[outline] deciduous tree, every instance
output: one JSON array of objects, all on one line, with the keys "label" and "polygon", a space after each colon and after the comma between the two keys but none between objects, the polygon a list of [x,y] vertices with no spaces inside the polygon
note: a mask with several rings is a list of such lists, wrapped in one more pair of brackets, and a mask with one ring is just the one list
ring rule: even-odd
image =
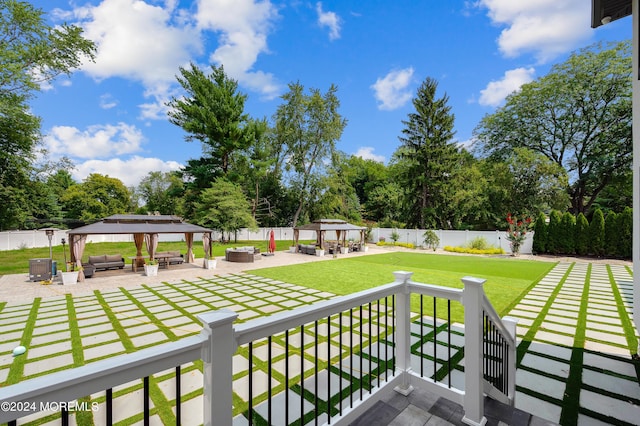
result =
[{"label": "deciduous tree", "polygon": [[297,207],[291,220],[292,226],[296,226],[300,217],[309,206],[312,195],[318,192],[317,184],[321,181],[320,176],[325,173],[325,162],[331,161],[335,152],[335,144],[339,140],[346,125],[346,121],[338,111],[340,104],[337,94],[337,87],[332,84],[327,92],[323,94],[317,89],[311,89],[309,94],[305,93],[304,87],[299,83],[290,83],[288,92],[282,96],[284,103],[279,106],[274,116],[276,141],[285,147],[282,153],[282,158],[286,159],[285,168],[291,173],[290,177],[292,185],[298,193]]},{"label": "deciduous tree", "polygon": [[546,76],[522,86],[521,90],[508,96],[505,105],[493,114],[486,116],[474,132],[481,152],[499,158],[507,158],[516,147],[524,147],[545,156],[566,170],[569,180],[566,188],[574,213],[586,212],[602,190],[619,175],[626,173],[631,164],[632,141],[631,136],[631,48],[629,42],[621,42],[604,49],[602,44],[591,46],[571,55],[565,62],[554,66]]}]

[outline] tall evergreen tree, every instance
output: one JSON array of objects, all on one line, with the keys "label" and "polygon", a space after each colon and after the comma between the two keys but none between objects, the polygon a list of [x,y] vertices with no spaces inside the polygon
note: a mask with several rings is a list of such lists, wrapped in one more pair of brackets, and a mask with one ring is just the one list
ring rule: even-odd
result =
[{"label": "tall evergreen tree", "polygon": [[618,252],[619,236],[618,230],[617,215],[615,212],[611,211],[607,215],[605,221],[605,254],[608,256],[613,257],[617,256]]},{"label": "tall evergreen tree", "polygon": [[560,253],[562,249],[561,236],[561,226],[562,216],[560,212],[556,210],[553,210],[550,215],[547,237],[547,252],[552,254],[556,254]]},{"label": "tall evergreen tree", "polygon": [[584,215],[585,214],[580,213],[576,218],[575,235],[575,250],[576,254],[583,256],[588,254],[589,248],[589,232],[588,234],[589,225],[588,221]]},{"label": "tall evergreen tree", "polygon": [[633,213],[631,207],[626,207],[618,216],[616,220],[617,224],[619,244],[618,242],[617,252],[618,256],[625,258],[632,258],[633,219]]},{"label": "tall evergreen tree", "polygon": [[408,120],[402,122],[405,126],[399,139],[402,144],[398,151],[399,158],[407,161],[401,177],[401,185],[405,190],[406,222],[408,227],[431,228],[450,228],[447,218],[442,215],[442,207],[448,203],[445,192],[454,172],[458,153],[456,146],[453,142],[454,117],[448,104],[449,99],[446,94],[436,99],[437,82],[431,78],[427,78],[418,89],[417,94],[413,101],[415,112],[409,114]]},{"label": "tall evergreen tree", "polygon": [[562,216],[560,230],[560,237],[558,241],[559,242],[560,252],[561,253],[570,255],[575,253],[575,228],[576,220],[575,216],[568,212],[565,212]]},{"label": "tall evergreen tree", "polygon": [[594,255],[601,256],[605,253],[605,220],[601,209],[595,209],[589,228],[589,252]]},{"label": "tall evergreen tree", "polygon": [[547,238],[547,232],[546,215],[542,212],[540,212],[537,217],[534,226],[534,231],[532,247],[532,251],[536,254],[542,254],[546,252]]}]

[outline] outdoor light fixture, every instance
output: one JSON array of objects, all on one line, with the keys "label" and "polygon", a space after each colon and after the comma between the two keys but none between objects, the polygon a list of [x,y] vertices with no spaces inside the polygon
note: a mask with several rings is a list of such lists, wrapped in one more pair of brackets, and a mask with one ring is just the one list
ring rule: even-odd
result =
[{"label": "outdoor light fixture", "polygon": [[604,16],[601,20],[602,25],[604,25],[608,24],[612,21],[612,17],[610,16]]},{"label": "outdoor light fixture", "polygon": [[50,259],[52,259],[52,238],[54,234],[55,229],[53,228],[45,228],[44,230],[47,236],[49,242],[50,254]]}]

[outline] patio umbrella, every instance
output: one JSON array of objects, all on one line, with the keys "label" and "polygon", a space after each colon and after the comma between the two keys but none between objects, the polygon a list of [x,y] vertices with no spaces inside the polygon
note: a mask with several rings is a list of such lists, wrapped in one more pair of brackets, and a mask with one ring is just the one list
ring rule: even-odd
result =
[{"label": "patio umbrella", "polygon": [[272,229],[270,233],[269,247],[269,251],[270,253],[274,253],[276,249],[275,236],[273,229]]}]

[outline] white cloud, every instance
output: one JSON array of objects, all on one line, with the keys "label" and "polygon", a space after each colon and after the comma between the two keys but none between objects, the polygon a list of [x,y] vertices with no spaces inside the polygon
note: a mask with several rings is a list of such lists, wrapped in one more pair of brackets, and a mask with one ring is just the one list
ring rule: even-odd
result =
[{"label": "white cloud", "polygon": [[360,147],[356,152],[354,155],[363,159],[367,160],[371,160],[383,163],[386,161],[385,157],[381,155],[377,155],[373,153],[373,152],[375,148],[371,147]]},{"label": "white cloud", "polygon": [[316,11],[318,15],[318,24],[322,27],[329,27],[329,40],[335,40],[340,38],[341,20],[335,12],[323,11],[321,2],[316,2]]},{"label": "white cloud", "polygon": [[513,92],[519,90],[522,85],[533,81],[533,76],[535,73],[535,68],[518,68],[516,69],[506,71],[502,79],[497,81],[491,81],[485,89],[481,90],[478,102],[481,105],[495,107],[502,103],[507,96]]},{"label": "white cloud", "polygon": [[118,155],[129,154],[141,151],[144,138],[141,131],[134,126],[122,123],[115,125],[93,125],[82,131],[74,127],[66,126],[54,126],[44,140],[45,146],[50,154],[55,158],[65,156],[80,158],[103,158]]},{"label": "white cloud", "polygon": [[529,0],[525,1],[503,0],[480,0],[477,4],[488,9],[488,15],[494,24],[506,27],[499,36],[498,43],[500,51],[507,57],[516,57],[526,52],[533,52],[540,63],[545,63],[562,54],[573,49],[583,41],[589,38],[591,34],[590,25],[590,3],[583,0]]},{"label": "white cloud", "polygon": [[379,102],[378,109],[383,110],[393,110],[401,107],[407,103],[411,98],[412,94],[408,88],[411,82],[414,71],[412,67],[399,70],[392,71],[382,78],[378,78],[374,84],[370,86],[374,91],[375,99]]},{"label": "white cloud", "polygon": [[110,109],[116,107],[118,104],[117,100],[115,100],[111,94],[107,93],[101,95],[99,101],[100,107],[103,109]]},{"label": "white cloud", "polygon": [[167,97],[167,88],[173,83],[179,67],[188,63],[193,53],[201,52],[203,47],[201,36],[192,19],[182,10],[176,9],[176,1],[166,1],[164,7],[154,5],[138,0],[104,0],[96,6],[90,5],[79,7],[69,12],[56,9],[52,15],[62,19],[76,19],[84,30],[83,36],[95,42],[97,46],[95,62],[86,62],[81,69],[96,80],[118,77],[140,82],[145,87],[145,96],[152,99],[154,103],[163,102]]},{"label": "white cloud", "polygon": [[126,160],[116,158],[104,161],[100,160],[90,160],[76,166],[76,168],[72,173],[75,180],[82,181],[92,173],[97,173],[119,179],[127,186],[137,186],[143,178],[147,176],[149,172],[155,171],[164,172],[172,171],[180,169],[182,165],[174,161],[166,161],[156,158],[147,158],[134,156]]},{"label": "white cloud", "polygon": [[219,47],[211,54],[211,61],[223,65],[227,74],[243,85],[261,93],[268,98],[275,98],[280,92],[282,87],[272,74],[261,71],[252,70],[260,53],[268,53],[267,36],[273,23],[278,17],[277,9],[269,1],[243,0],[230,1],[226,0],[199,0],[196,18],[200,29],[213,31],[219,34]]}]

